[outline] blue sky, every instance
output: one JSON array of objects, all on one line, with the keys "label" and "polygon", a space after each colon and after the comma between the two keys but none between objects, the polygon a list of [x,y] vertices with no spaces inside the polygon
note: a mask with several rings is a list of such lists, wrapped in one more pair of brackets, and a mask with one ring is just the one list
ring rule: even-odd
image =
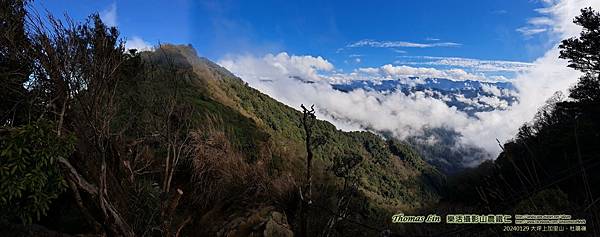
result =
[{"label": "blue sky", "polygon": [[123,37],[153,44],[160,42],[181,43],[191,43],[201,55],[216,61],[228,56],[244,54],[260,55],[283,52],[295,55],[306,55],[321,56],[334,64],[337,70],[350,71],[359,67],[376,67],[386,64],[401,64],[420,56],[451,57],[529,62],[540,56],[551,47],[546,34],[526,34],[522,29],[528,24],[528,20],[538,15],[535,10],[541,8],[543,4],[535,0],[470,0],[456,1],[434,0],[406,1],[319,1],[315,0],[297,1],[235,1],[231,0],[215,1],[211,0],[197,1],[172,0],[168,1],[100,1],[85,0],[81,1],[49,1],[36,3],[38,8],[46,8],[54,14],[68,13],[72,18],[81,19],[93,12],[99,12],[105,20],[119,27]]},{"label": "blue sky", "polygon": [[[579,74],[567,67],[567,61],[559,59],[558,43],[562,39],[578,35],[581,29],[572,23],[573,18],[580,13],[581,8],[591,6],[600,10],[600,0],[466,0],[362,1],[272,0],[266,1],[252,0],[171,0],[167,1],[149,0],[91,0],[36,2],[36,8],[46,8],[54,14],[68,13],[75,19],[80,20],[97,11],[107,23],[118,26],[129,47],[142,48],[162,42],[193,45],[199,54],[216,62],[244,80],[252,87],[294,108],[301,104],[315,104],[320,112],[327,111],[318,116],[345,130],[360,130],[366,126],[377,131],[392,131],[400,138],[416,134],[424,127],[446,127],[459,132],[462,136],[461,142],[483,147],[492,154],[500,152],[496,140],[506,141],[512,138],[521,124],[532,119],[540,106],[558,91],[564,92],[577,81]],[[482,95],[471,100],[473,104],[484,103],[499,109],[493,111],[477,113],[477,117],[470,117],[445,103],[444,98],[433,98],[425,92],[407,95],[400,93],[378,93],[359,90],[351,93],[342,93],[333,89],[329,84],[342,83],[354,80],[399,80],[408,84],[420,84],[423,78],[445,78],[454,80],[511,81],[517,92],[502,91],[492,86],[485,88],[495,96]],[[505,109],[498,98],[508,94],[518,96],[519,102]],[[302,83],[306,79],[317,83]]]}]

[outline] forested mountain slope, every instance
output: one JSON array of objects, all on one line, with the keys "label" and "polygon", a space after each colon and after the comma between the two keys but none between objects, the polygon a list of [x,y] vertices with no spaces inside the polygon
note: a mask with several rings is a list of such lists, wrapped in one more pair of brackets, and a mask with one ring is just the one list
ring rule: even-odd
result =
[{"label": "forested mountain slope", "polygon": [[[233,236],[333,235],[372,236],[387,228],[391,214],[399,211],[415,212],[436,202],[445,178],[406,144],[395,140],[386,140],[369,132],[341,132],[331,124],[289,107],[250,87],[223,68],[197,55],[190,45],[161,45],[149,52],[126,51],[116,28],[106,26],[96,14],[85,22],[64,24],[55,18],[44,20],[35,16],[27,18],[26,2],[16,1],[2,7],[2,14],[11,20],[10,27],[2,27],[2,98],[12,98],[2,101],[0,178],[2,182],[0,224],[16,236],[54,233],[75,234],[106,234],[110,236]],[[312,154],[311,175],[307,175],[307,152]]]},{"label": "forested mountain slope", "polygon": [[[443,203],[450,203],[454,210],[479,212],[483,211],[542,214],[553,213],[568,213],[577,218],[587,219],[588,236],[597,236],[600,232],[600,221],[598,217],[600,188],[600,64],[598,57],[600,53],[600,13],[590,8],[581,9],[581,14],[575,18],[574,23],[583,27],[579,37],[563,40],[560,46],[560,57],[569,61],[569,67],[581,71],[583,75],[570,89],[567,98],[560,91],[547,100],[545,105],[540,108],[532,121],[523,125],[514,139],[502,145],[503,150],[496,160],[485,162],[478,167],[464,172],[449,180],[449,195]],[[494,235],[493,231],[487,234]]]},{"label": "forested mountain slope", "polygon": [[[143,52],[141,56],[149,61],[157,62],[161,58],[178,68],[185,68],[189,70],[190,84],[184,87],[198,110],[197,119],[202,124],[211,124],[212,129],[219,129],[227,138],[228,143],[250,163],[261,162],[268,164],[268,169],[273,179],[280,177],[291,177],[296,186],[301,186],[305,170],[306,156],[304,133],[300,124],[302,113],[275,100],[246,85],[243,81],[219,66],[205,59],[197,57],[194,49],[189,46],[163,45],[154,52]],[[375,135],[367,132],[342,132],[326,121],[317,121],[313,132],[322,140],[322,145],[316,148],[314,165],[316,175],[313,192],[318,196],[317,204],[327,207],[335,206],[337,191],[345,178],[336,176],[334,170],[344,165],[345,160],[356,160],[356,166],[349,170],[348,179],[356,183],[356,206],[358,221],[363,221],[373,218],[370,214],[383,215],[378,217],[381,224],[388,221],[390,213],[400,210],[410,212],[436,202],[438,197],[438,192],[444,180],[443,176],[419,157],[407,144],[393,140],[386,141]],[[314,226],[318,226],[327,220],[315,221]],[[294,205],[283,207],[295,209]],[[291,190],[293,196],[298,190]]]}]

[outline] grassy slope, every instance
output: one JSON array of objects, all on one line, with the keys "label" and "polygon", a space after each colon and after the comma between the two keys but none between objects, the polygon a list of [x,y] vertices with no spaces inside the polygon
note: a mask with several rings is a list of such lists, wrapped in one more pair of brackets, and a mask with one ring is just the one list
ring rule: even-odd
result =
[{"label": "grassy slope", "polygon": [[[177,60],[187,61],[196,78],[191,79],[191,86],[188,91],[203,115],[199,115],[199,123],[203,123],[208,118],[218,121],[226,132],[232,144],[251,160],[257,156],[268,157],[271,161],[274,170],[283,175],[289,175],[299,180],[303,177],[305,156],[303,133],[299,125],[301,113],[252,88],[223,68],[205,59],[197,57],[194,50],[188,46],[163,45],[161,50],[150,54],[166,53]],[[425,162],[409,145],[396,141],[385,141],[378,136],[368,132],[344,132],[336,129],[330,122],[318,121],[315,132],[327,138],[327,143],[316,151],[315,170],[315,188],[317,193],[328,187],[339,185],[340,180],[327,171],[334,157],[349,153],[361,154],[363,161],[356,171],[359,181],[359,191],[368,200],[367,213],[381,213],[405,211],[410,212],[436,202],[439,196],[437,190],[444,178],[437,170]]]}]

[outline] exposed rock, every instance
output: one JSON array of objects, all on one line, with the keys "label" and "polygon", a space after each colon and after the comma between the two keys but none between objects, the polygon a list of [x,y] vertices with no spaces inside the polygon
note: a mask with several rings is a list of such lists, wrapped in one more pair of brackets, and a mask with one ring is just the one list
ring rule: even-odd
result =
[{"label": "exposed rock", "polygon": [[294,235],[290,225],[288,224],[286,215],[276,210],[272,207],[266,207],[255,210],[248,213],[243,217],[237,217],[228,222],[218,233],[218,236],[234,237],[233,236],[240,237],[244,236],[261,237],[293,237]]},{"label": "exposed rock", "polygon": [[270,217],[265,226],[264,233],[263,231],[263,236],[268,237],[293,237],[293,233],[290,229],[290,227],[287,222],[287,219],[285,215],[279,212],[273,211],[275,212],[272,212]]}]

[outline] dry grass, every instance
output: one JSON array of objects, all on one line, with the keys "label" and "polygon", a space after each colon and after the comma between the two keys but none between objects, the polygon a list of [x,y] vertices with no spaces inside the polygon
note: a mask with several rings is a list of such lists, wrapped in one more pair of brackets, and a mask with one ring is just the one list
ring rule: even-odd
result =
[{"label": "dry grass", "polygon": [[253,203],[275,203],[287,201],[295,188],[295,184],[290,176],[281,176],[275,177],[269,174],[268,169],[270,160],[261,155],[258,161],[250,163],[244,160],[244,156],[233,148],[223,131],[212,128],[208,128],[192,134],[195,155],[192,162],[193,203],[203,209],[208,209],[219,204],[230,203],[248,204]]}]

